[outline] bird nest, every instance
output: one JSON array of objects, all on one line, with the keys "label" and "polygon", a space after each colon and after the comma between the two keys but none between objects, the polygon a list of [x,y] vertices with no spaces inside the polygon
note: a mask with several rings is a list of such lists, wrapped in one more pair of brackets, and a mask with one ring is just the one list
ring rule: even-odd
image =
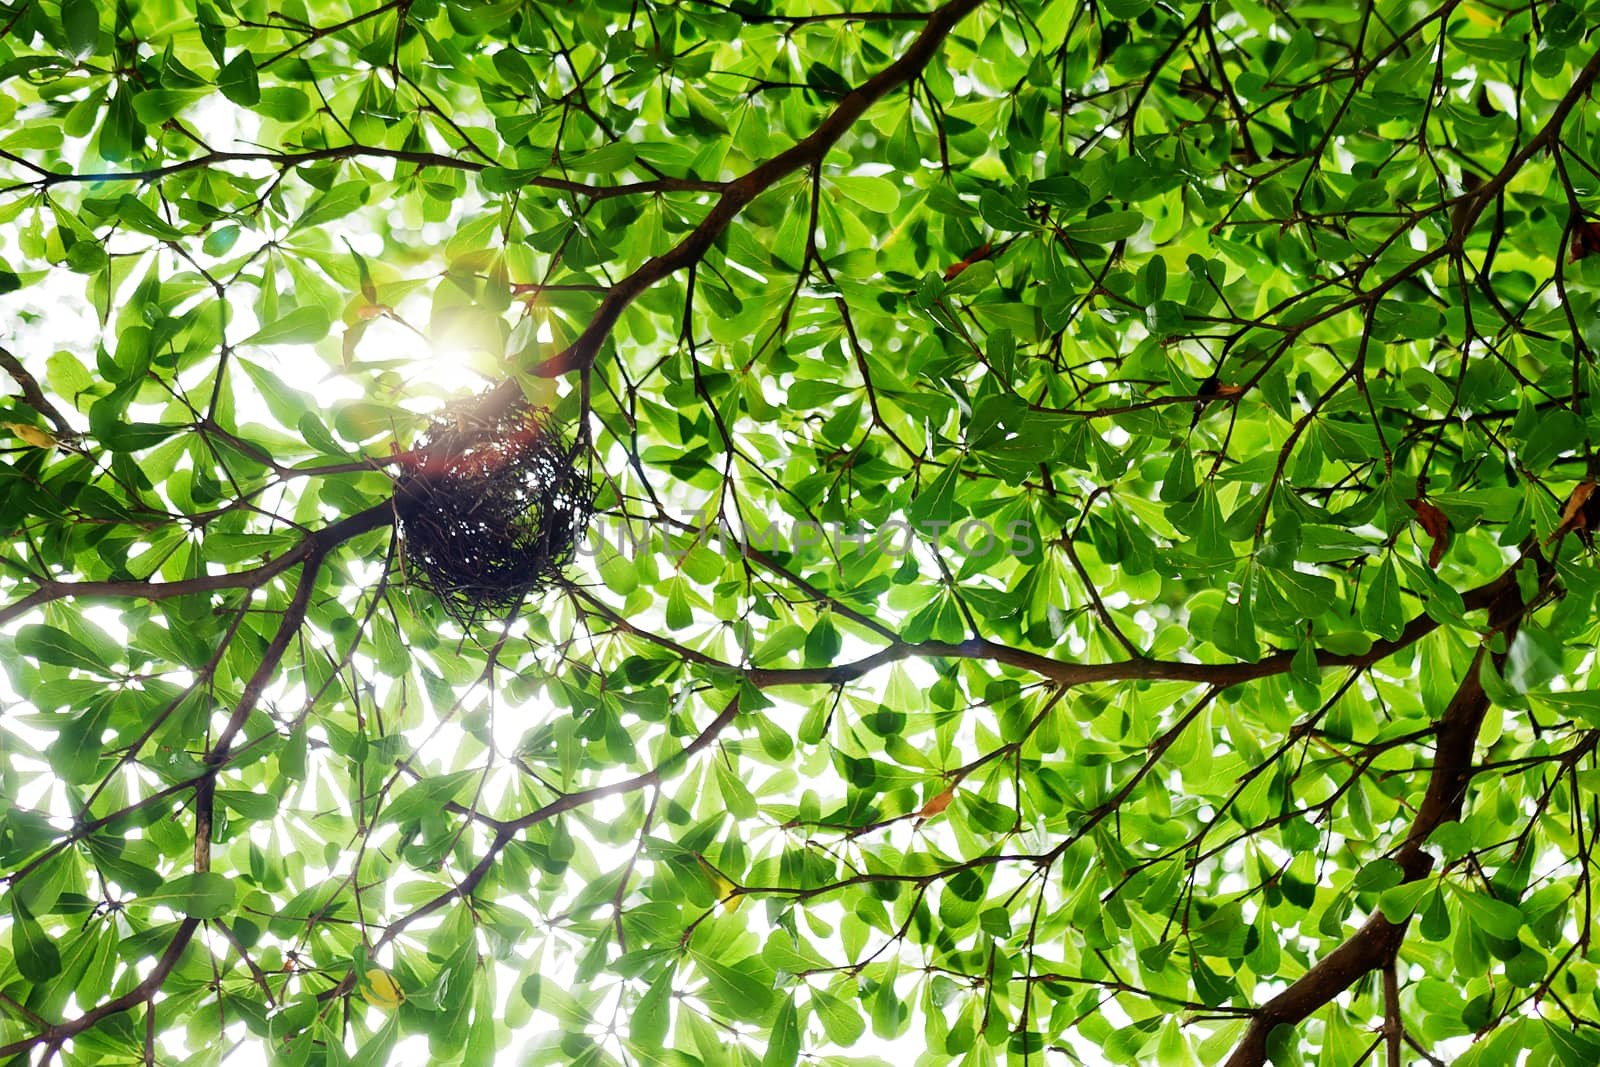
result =
[{"label": "bird nest", "polygon": [[425,431],[401,471],[395,499],[403,543],[405,567],[410,581],[436,595],[450,614],[467,627],[486,615],[501,616],[518,606],[528,594],[557,581],[584,538],[595,498],[584,439],[568,444],[548,409],[519,402],[509,407],[478,402],[448,411]]}]

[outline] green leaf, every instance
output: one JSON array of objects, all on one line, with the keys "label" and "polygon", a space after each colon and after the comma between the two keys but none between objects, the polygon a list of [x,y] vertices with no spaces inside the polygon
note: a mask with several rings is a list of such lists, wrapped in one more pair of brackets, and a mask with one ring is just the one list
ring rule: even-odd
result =
[{"label": "green leaf", "polygon": [[1165,259],[1159,255],[1153,255],[1142,267],[1139,274],[1139,298],[1145,305],[1152,305],[1161,300],[1166,290],[1167,273]]},{"label": "green leaf", "polygon": [[472,771],[463,771],[456,773],[422,779],[402,792],[383,809],[382,817],[386,821],[402,823],[436,811],[445,803],[453,799],[458,792],[470,782],[478,779],[480,775]]},{"label": "green leaf", "polygon": [[258,81],[256,60],[248,49],[239,52],[219,71],[217,87],[227,99],[242,107],[253,107],[261,102],[261,93]]},{"label": "green leaf", "polygon": [[1444,902],[1444,894],[1436,888],[1429,897],[1419,924],[1419,929],[1425,939],[1432,941],[1440,941],[1449,936],[1451,929],[1450,917]]},{"label": "green leaf", "polygon": [[218,257],[225,255],[235,243],[241,231],[237,225],[221,226],[210,232],[206,237],[202,245],[202,249],[207,255]]},{"label": "green leaf", "polygon": [[1362,606],[1362,623],[1380,636],[1391,640],[1399,638],[1406,624],[1397,571],[1391,559],[1387,559],[1378,567],[1376,572],[1369,575]]},{"label": "green leaf", "polygon": [[1525,461],[1537,469],[1544,469],[1559,455],[1565,452],[1574,452],[1582,449],[1587,435],[1584,425],[1575,415],[1568,411],[1557,409],[1538,420],[1524,444]]},{"label": "green leaf", "polygon": [[849,1002],[818,989],[812,989],[810,1005],[829,1040],[840,1047],[851,1047],[865,1032],[866,1022],[859,1010]]},{"label": "green leaf", "polygon": [[236,790],[218,789],[215,794],[216,800],[230,811],[250,820],[269,820],[275,817],[278,811],[278,800],[271,794]]},{"label": "green leaf", "polygon": [[29,624],[16,631],[15,646],[18,652],[46,663],[104,674],[108,672],[108,665],[101,662],[87,646],[67,632],[47,625]]},{"label": "green leaf", "polygon": [[298,421],[297,428],[306,442],[322,454],[333,456],[343,456],[345,451],[316,414],[310,411],[303,411]]},{"label": "green leaf", "polygon": [[1104,7],[1107,14],[1113,18],[1123,20],[1133,20],[1139,18],[1153,6],[1152,0],[1106,0]]},{"label": "green leaf", "polygon": [[46,749],[52,769],[66,782],[76,784],[88,783],[98,777],[103,735],[110,710],[109,701],[101,699],[91,708],[61,727],[55,739]]},{"label": "green leaf", "polygon": [[344,217],[364,204],[370,194],[370,187],[364,183],[351,181],[335,186],[314,200],[293,224],[291,230],[304,230],[313,228]]},{"label": "green leaf", "polygon": [[1232,978],[1225,978],[1219,975],[1204,963],[1199,956],[1191,957],[1191,976],[1196,992],[1207,1005],[1219,1006],[1227,1002],[1238,994],[1238,987]]},{"label": "green leaf", "polygon": [[[204,99],[207,94],[190,90],[169,90],[153,89],[138,93],[132,100],[133,112],[143,124],[154,126],[159,125],[176,116],[186,109]],[[137,202],[131,197],[123,197],[125,201]]]},{"label": "green leaf", "polygon": [[1562,1067],[1586,1067],[1600,1061],[1600,1041],[1592,1034],[1560,1024],[1553,1020],[1545,1020],[1545,1032],[1548,1041]]},{"label": "green leaf", "polygon": [[997,229],[1015,232],[1027,232],[1036,228],[1036,223],[1017,200],[1015,196],[999,190],[990,189],[984,191],[979,200],[980,210],[985,221],[991,226]]},{"label": "green leaf", "polygon": [[1145,221],[1144,216],[1137,211],[1127,210],[1115,210],[1071,223],[1067,226],[1066,233],[1069,238],[1097,244],[1108,244],[1127,239],[1140,231]]},{"label": "green leaf", "polygon": [[286,778],[295,781],[304,781],[307,770],[307,757],[308,743],[306,726],[302,723],[292,729],[279,754],[279,769]]},{"label": "green leaf", "polygon": [[761,1067],[794,1067],[799,1057],[801,1037],[794,997],[792,993],[780,1005],[768,1039],[766,1050],[761,1061]]},{"label": "green leaf", "polygon": [[758,813],[758,807],[755,799],[743,782],[723,764],[718,764],[715,771],[720,795],[729,812],[737,818],[745,819],[755,817]]},{"label": "green leaf", "polygon": [[688,598],[687,588],[681,579],[669,584],[665,613],[665,621],[668,628],[677,631],[693,625],[693,611]]},{"label": "green leaf", "polygon": [[842,647],[842,638],[829,615],[823,615],[811,628],[805,640],[805,660],[808,665],[832,665],[837,661]]},{"label": "green leaf", "polygon": [[764,984],[758,976],[760,972],[737,962],[728,963],[694,952],[693,958],[697,968],[707,981],[710,994],[735,1018],[750,1020],[763,1018],[771,1009],[774,994],[769,984]]},{"label": "green leaf", "polygon": [[345,244],[357,268],[360,292],[369,305],[376,305],[378,301],[378,295],[368,263],[346,240]]},{"label": "green leaf", "polygon": [[179,913],[197,918],[210,919],[219,918],[233,911],[236,896],[234,882],[217,872],[196,872],[171,879],[139,898],[140,902],[149,905],[161,905]]},{"label": "green leaf", "polygon": [[954,464],[948,466],[930,483],[925,485],[916,495],[907,511],[907,517],[914,531],[926,531],[948,527],[960,513],[955,497],[955,491],[960,479],[960,469]]},{"label": "green leaf", "polygon": [[125,195],[118,199],[118,214],[123,222],[140,231],[165,240],[173,240],[183,236],[183,231],[173,227],[142,202],[131,196]]},{"label": "green leaf", "polygon": [[1404,878],[1404,869],[1395,861],[1385,858],[1380,858],[1365,865],[1357,873],[1352,885],[1358,891],[1386,890],[1392,887],[1399,886]]},{"label": "green leaf", "polygon": [[870,210],[882,214],[892,213],[900,202],[900,191],[895,183],[885,178],[858,176],[836,176],[828,179],[828,183],[845,197]]},{"label": "green leaf", "polygon": [[1380,896],[1379,907],[1386,919],[1393,923],[1403,923],[1413,912],[1423,897],[1430,889],[1427,883],[1419,881],[1395,886],[1384,891]]},{"label": "green leaf", "polygon": [[261,89],[261,96],[257,111],[282,123],[294,123],[305,117],[310,108],[309,99],[304,91],[292,86],[270,86]]},{"label": "green leaf", "polygon": [[643,996],[638,1001],[629,1017],[630,1037],[634,1044],[644,1049],[659,1048],[666,1036],[670,1019],[675,968],[669,966],[653,980]]},{"label": "green leaf", "polygon": [[391,1062],[392,1052],[401,1035],[400,1015],[396,1013],[388,1017],[378,1031],[365,1040],[348,1062],[351,1067],[380,1067]]},{"label": "green leaf", "polygon": [[95,54],[99,38],[99,5],[93,0],[63,0],[61,7],[61,21],[68,45],[76,59],[83,60]]},{"label": "green leaf", "polygon": [[1556,691],[1533,694],[1538,704],[1557,709],[1559,713],[1573,716],[1593,726],[1600,726],[1600,690],[1582,690],[1578,691]]},{"label": "green leaf", "polygon": [[62,962],[58,949],[39,924],[22,906],[13,893],[12,900],[12,949],[17,967],[23,978],[34,983],[45,983],[61,972]]},{"label": "green leaf", "polygon": [[242,345],[310,344],[328,337],[332,320],[320,306],[306,306],[293,309],[238,343]]},{"label": "green leaf", "polygon": [[[1374,1053],[1375,973],[1246,1041],[1250,1018],[1376,916],[1409,926],[1398,995],[1417,1043],[1469,1063],[1590,1063],[1600,1024],[1586,894],[1600,692],[1593,661],[1600,595],[1587,482],[1600,434],[1600,213],[1590,5],[1157,3],[673,3],[123,4],[42,0],[0,14],[0,619],[0,878],[16,918],[0,957],[11,1046],[69,1034],[73,1062],[140,1062],[146,1039],[180,1058],[308,1065],[419,1059],[718,1067],[936,1062],[1226,1063],[1244,1041],[1272,1062],[1351,1067]],[[1454,720],[1480,773],[1424,844],[1435,865],[1421,878],[1396,845],[1442,785]],[[405,1002],[369,1003],[371,968],[392,974]],[[482,478],[467,492],[433,476],[443,460]]]},{"label": "green leaf", "polygon": [[1477,892],[1458,888],[1455,895],[1462,902],[1464,915],[1473,926],[1492,936],[1507,940],[1515,938],[1523,923],[1523,917],[1519,909],[1512,905]]},{"label": "green leaf", "polygon": [[94,389],[95,381],[81,361],[68,351],[53,353],[46,361],[48,380],[52,390],[75,408],[80,396]]},{"label": "green leaf", "polygon": [[[297,427],[301,417],[313,405],[310,395],[287,385],[277,374],[252,361],[240,358],[237,363],[245,372],[271,414],[281,425]],[[322,432],[327,433],[325,427]]]}]

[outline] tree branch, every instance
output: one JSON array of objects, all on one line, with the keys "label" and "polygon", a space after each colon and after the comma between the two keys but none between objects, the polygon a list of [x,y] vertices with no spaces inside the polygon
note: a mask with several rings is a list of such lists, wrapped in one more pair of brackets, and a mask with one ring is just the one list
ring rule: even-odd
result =
[{"label": "tree branch", "polygon": [[[1431,872],[1434,860],[1424,847],[1435,828],[1460,817],[1468,786],[1474,773],[1473,758],[1477,737],[1490,703],[1480,678],[1490,641],[1502,636],[1508,648],[1522,617],[1541,597],[1523,603],[1516,577],[1517,570],[1528,563],[1536,565],[1541,593],[1554,581],[1554,567],[1532,548],[1529,555],[1518,560],[1494,584],[1500,589],[1481,606],[1488,610],[1491,632],[1478,649],[1435,730],[1435,758],[1423,798],[1410,829],[1394,856],[1404,873],[1403,882],[1419,881]],[[1297,1025],[1366,974],[1391,962],[1402,944],[1410,918],[1394,923],[1375,910],[1362,927],[1276,996],[1257,1009],[1243,1037],[1225,1067],[1259,1067],[1267,1062],[1269,1037],[1276,1027]],[[1492,654],[1496,670],[1504,660],[1504,653]]]},{"label": "tree branch", "polygon": [[0,1047],[0,1057],[13,1057],[43,1043],[50,1049],[59,1048],[63,1043],[84,1032],[103,1019],[150,1001],[159,990],[189,944],[201,921],[191,917],[182,920],[175,935],[162,953],[153,969],[132,989],[98,1005],[74,1019],[49,1027],[37,1034]]},{"label": "tree branch", "polygon": [[14,378],[21,389],[22,395],[27,404],[47,419],[53,426],[58,438],[71,438],[79,435],[71,424],[44,394],[34,376],[28,371],[17,357],[3,346],[0,346],[0,366]]},{"label": "tree branch", "polygon": [[158,600],[235,588],[257,588],[272,578],[307,560],[359,535],[393,522],[394,511],[391,502],[386,500],[311,533],[291,548],[260,566],[240,571],[168,582],[117,580],[65,582],[48,579],[40,581],[34,591],[0,609],[0,626],[46,603],[69,597]]},{"label": "tree branch", "polygon": [[[61,184],[127,182],[151,182],[185,172],[232,162],[261,162],[285,169],[327,160],[384,159],[479,173],[489,168],[488,164],[428,151],[349,144],[296,152],[241,152],[213,151],[158,167],[126,171],[75,172],[51,171],[35,168],[42,176],[0,189],[0,193],[22,188],[47,189]],[[729,183],[689,178],[662,178],[613,186],[594,186],[570,180],[537,175],[526,179],[524,185],[581,195],[595,200],[673,192],[722,192]]]},{"label": "tree branch", "polygon": [[[806,138],[724,186],[721,195],[705,218],[672,249],[645,262],[610,290],[583,333],[563,351],[531,369],[537,376],[554,377],[591,367],[621,314],[640,296],[658,282],[699,261],[730,222],[752,201],[790,173],[819,164],[830,147],[879,99],[912,79],[931,60],[951,31],[968,14],[980,6],[983,0],[953,0],[928,17],[925,27],[901,57],[842,98],[835,110]],[[509,394],[521,389],[514,377],[503,388]]]}]

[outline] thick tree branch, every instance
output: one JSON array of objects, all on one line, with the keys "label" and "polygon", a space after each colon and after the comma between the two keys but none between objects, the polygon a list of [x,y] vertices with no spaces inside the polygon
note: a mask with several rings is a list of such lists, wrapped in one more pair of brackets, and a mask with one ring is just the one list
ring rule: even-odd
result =
[{"label": "thick tree branch", "polygon": [[[748,205],[784,177],[806,167],[817,166],[831,146],[879,99],[912,79],[929,63],[953,28],[983,0],[953,0],[929,16],[923,30],[900,58],[842,98],[833,112],[805,139],[726,185],[706,217],[672,249],[645,262],[610,290],[583,333],[566,349],[532,369],[532,373],[550,378],[592,366],[609,334],[624,311],[651,286],[699,261],[728,224]],[[520,388],[513,378],[504,388],[512,393]]]},{"label": "thick tree branch", "polygon": [[76,1018],[49,1027],[37,1034],[0,1047],[0,1057],[15,1056],[42,1044],[48,1049],[59,1049],[63,1043],[82,1033],[104,1019],[151,1001],[158,992],[190,943],[200,924],[200,919],[185,918],[150,972],[129,991],[97,1005]]},{"label": "thick tree branch", "polygon": [[0,610],[0,626],[44,604],[67,597],[138,599],[151,601],[238,588],[258,588],[274,577],[359,535],[389,524],[394,516],[392,503],[384,501],[309,534],[294,546],[260,566],[239,571],[168,582],[117,580],[67,582],[48,579],[39,582],[35,590]]},{"label": "thick tree branch", "polygon": [[[1473,759],[1477,736],[1489,704],[1480,676],[1488,647],[1481,645],[1437,727],[1435,759],[1426,790],[1407,836],[1394,855],[1407,883],[1425,877],[1432,871],[1433,859],[1423,846],[1437,826],[1460,817],[1466,791],[1474,772]],[[1258,1008],[1243,1038],[1227,1062],[1227,1067],[1255,1067],[1266,1062],[1270,1035],[1277,1026],[1294,1026],[1325,1005],[1364,974],[1391,964],[1402,943],[1409,920],[1394,924],[1376,912],[1356,932],[1282,992]],[[1385,290],[1445,254],[1459,253],[1478,216],[1536,154],[1557,142],[1566,119],[1600,75],[1600,52],[1593,54],[1537,134],[1511,156],[1493,177],[1464,195],[1453,210],[1451,230],[1445,243],[1388,280]],[[1480,605],[1489,611],[1491,634],[1500,633],[1508,645],[1528,605],[1522,601],[1516,581],[1516,569],[1530,562],[1537,568],[1540,589],[1548,589],[1554,570],[1535,550],[1512,566],[1495,584],[1501,587]],[[1372,299],[1371,291],[1349,303]],[[1504,654],[1492,657],[1498,666]]]},{"label": "thick tree branch", "polygon": [[[1474,770],[1473,759],[1477,737],[1490,703],[1481,679],[1491,639],[1502,638],[1508,647],[1525,612],[1540,600],[1538,596],[1524,604],[1515,575],[1522,566],[1536,566],[1541,591],[1547,590],[1554,577],[1553,567],[1535,550],[1511,566],[1495,584],[1500,589],[1481,606],[1488,609],[1491,633],[1480,645],[1435,730],[1435,758],[1423,798],[1406,837],[1393,856],[1404,872],[1403,882],[1419,881],[1431,872],[1434,860],[1424,848],[1429,837],[1441,824],[1459,819]],[[1294,1026],[1328,1003],[1366,973],[1390,965],[1403,942],[1409,919],[1394,924],[1376,910],[1358,931],[1312,966],[1306,973],[1256,1011],[1244,1035],[1225,1067],[1259,1067],[1267,1061],[1269,1037],[1278,1026]],[[1505,654],[1492,655],[1497,670]]]},{"label": "thick tree branch", "polygon": [[[615,629],[656,645],[689,663],[742,674],[745,680],[760,688],[793,685],[846,685],[892,663],[917,658],[971,659],[997,663],[1023,670],[1064,686],[1137,680],[1180,681],[1227,687],[1289,672],[1295,653],[1281,651],[1255,662],[1212,664],[1140,658],[1097,664],[1077,663],[983,639],[948,642],[937,641],[907,642],[897,639],[886,648],[854,661],[827,666],[794,668],[740,667],[638,627],[590,594],[578,592],[587,610],[606,619]],[[1397,639],[1375,641],[1367,651],[1357,654],[1316,652],[1318,667],[1370,667],[1435,631],[1441,623],[1425,613],[1411,619]],[[1466,611],[1486,609],[1515,585],[1514,567],[1497,579],[1461,594]]]},{"label": "thick tree branch", "polygon": [[1600,74],[1600,50],[1597,50],[1574,78],[1570,88],[1557,104],[1543,127],[1488,180],[1462,195],[1452,216],[1452,231],[1449,237],[1449,247],[1459,250],[1466,237],[1487,205],[1500,195],[1527,162],[1540,152],[1552,146],[1560,134],[1566,120],[1577,103],[1585,97]]},{"label": "thick tree branch", "polygon": [[[212,151],[170,164],[138,170],[87,172],[47,171],[19,161],[40,173],[40,177],[0,188],[0,194],[23,188],[48,189],[57,185],[81,183],[152,182],[184,172],[236,162],[266,163],[283,170],[327,160],[386,159],[424,167],[432,166],[476,173],[489,168],[488,164],[428,151],[349,144],[296,152],[247,152]],[[596,186],[570,180],[539,175],[527,178],[523,184],[598,199],[677,192],[722,192],[728,183],[687,178],[662,178],[611,186]]]},{"label": "thick tree branch", "polygon": [[[304,624],[320,566],[329,552],[350,538],[384,524],[393,511],[385,502],[308,535],[302,542],[296,560],[305,562],[295,593],[224,727],[209,746],[205,756],[206,771],[193,781],[168,792],[194,788],[195,820],[192,866],[197,873],[211,870],[211,841],[216,778],[226,763],[233,743],[275,675],[293,639]],[[18,1053],[43,1042],[53,1049],[106,1017],[151,1001],[192,938],[200,920],[186,917],[155,967],[134,989],[102,1004],[74,1020],[45,1028],[38,1034],[0,1049],[0,1055]]]}]

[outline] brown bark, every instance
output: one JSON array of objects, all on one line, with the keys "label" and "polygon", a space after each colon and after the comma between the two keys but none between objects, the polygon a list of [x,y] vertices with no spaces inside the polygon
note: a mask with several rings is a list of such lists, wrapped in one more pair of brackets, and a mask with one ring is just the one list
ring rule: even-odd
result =
[{"label": "brown bark", "polygon": [[[1480,645],[1436,727],[1434,761],[1423,796],[1407,835],[1392,856],[1404,872],[1403,882],[1418,881],[1431,873],[1435,859],[1424,849],[1429,836],[1443,823],[1459,820],[1473,773],[1476,741],[1490,703],[1480,676],[1487,655],[1497,671],[1504,662],[1504,653],[1489,653],[1490,642],[1502,638],[1508,648],[1522,617],[1540,598],[1524,603],[1517,578],[1519,567],[1534,566],[1542,594],[1554,580],[1553,566],[1531,545],[1527,554],[1484,590],[1472,606],[1486,608],[1491,632]],[[1267,1061],[1269,1037],[1277,1026],[1294,1026],[1327,1004],[1364,975],[1392,964],[1403,942],[1410,919],[1392,923],[1376,910],[1354,934],[1325,956],[1286,989],[1255,1010],[1245,1034],[1226,1063],[1226,1067],[1258,1067]]]}]

